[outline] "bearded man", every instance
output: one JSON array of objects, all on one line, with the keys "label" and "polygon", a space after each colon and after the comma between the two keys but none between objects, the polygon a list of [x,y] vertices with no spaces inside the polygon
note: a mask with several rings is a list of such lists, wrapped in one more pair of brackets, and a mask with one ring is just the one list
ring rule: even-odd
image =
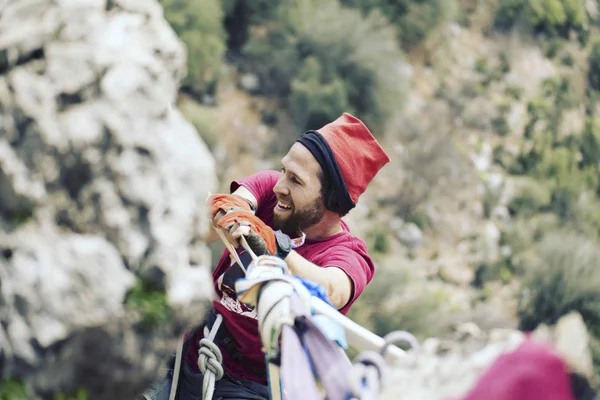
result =
[{"label": "bearded man", "polygon": [[[293,274],[322,285],[329,301],[345,315],[373,277],[375,267],[364,241],[352,235],[347,224],[342,219],[357,203],[361,195],[381,168],[391,160],[362,121],[346,112],[339,118],[316,131],[305,132],[282,159],[280,171],[262,171],[231,183],[230,192],[245,199],[257,217],[277,233],[277,255],[284,259]],[[218,298],[207,318],[206,325],[210,327],[218,314],[222,316],[222,323],[216,338],[223,357],[224,377],[216,382],[213,398],[244,399],[269,399],[264,352],[261,347],[256,310],[238,301],[235,290],[235,280],[244,277],[244,272],[225,249],[214,270],[213,278]],[[186,343],[182,368],[182,377],[178,386],[178,399],[188,400],[201,398],[203,376],[198,367],[199,342],[203,337],[203,329],[189,333]],[[242,234],[254,240],[247,240],[258,254],[265,254],[264,247],[247,226],[234,225],[228,228],[227,238],[236,242]],[[241,261],[247,266],[251,259],[245,252],[240,252]],[[212,216],[214,227],[223,216],[221,212]],[[159,399],[164,397],[155,395],[149,397]]]}]

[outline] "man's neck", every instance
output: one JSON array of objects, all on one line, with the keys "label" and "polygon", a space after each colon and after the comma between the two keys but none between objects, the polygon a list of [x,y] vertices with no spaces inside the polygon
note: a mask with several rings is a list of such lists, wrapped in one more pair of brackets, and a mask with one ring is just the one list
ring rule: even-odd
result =
[{"label": "man's neck", "polygon": [[303,230],[305,234],[307,239],[317,240],[326,238],[337,234],[342,232],[341,218],[338,214],[330,212],[326,212],[322,219],[317,223]]}]

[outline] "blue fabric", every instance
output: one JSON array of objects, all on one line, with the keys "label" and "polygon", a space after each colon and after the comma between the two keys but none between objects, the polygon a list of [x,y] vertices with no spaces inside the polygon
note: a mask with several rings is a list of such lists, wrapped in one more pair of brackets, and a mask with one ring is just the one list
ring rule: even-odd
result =
[{"label": "blue fabric", "polygon": [[334,307],[332,303],[330,302],[324,289],[321,285],[315,282],[301,277],[296,275],[293,276],[298,280],[308,289],[312,296],[319,298],[324,301],[332,307]]},{"label": "blue fabric", "polygon": [[[346,340],[344,328],[339,324],[322,315],[313,315],[312,319],[315,325],[322,331],[325,336],[334,341],[343,349],[347,349],[348,345]],[[333,308],[336,309],[331,302],[330,302],[324,289],[320,284],[312,281],[295,275],[294,277],[300,281],[308,290],[312,296],[316,297],[324,301]]]},{"label": "blue fabric", "polygon": [[315,315],[311,318],[313,322],[325,336],[331,340],[335,341],[338,345],[345,350],[349,347],[348,346],[345,335],[345,331],[343,327],[339,324],[322,315]]}]

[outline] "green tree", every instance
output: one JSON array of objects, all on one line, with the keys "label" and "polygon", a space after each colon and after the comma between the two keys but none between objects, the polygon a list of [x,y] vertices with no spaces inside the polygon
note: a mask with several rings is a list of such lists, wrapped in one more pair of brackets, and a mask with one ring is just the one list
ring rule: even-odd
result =
[{"label": "green tree", "polygon": [[309,127],[320,127],[336,118],[345,111],[353,112],[348,102],[348,95],[343,81],[337,75],[330,81],[324,81],[323,76],[319,62],[315,57],[307,57],[304,62],[298,74],[291,82],[291,90],[289,103],[291,116],[297,125]]},{"label": "green tree", "polygon": [[570,32],[575,32],[581,34],[587,29],[588,17],[585,7],[584,0],[504,0],[500,2],[495,15],[495,27],[502,29],[509,29],[520,23],[538,33],[547,33],[564,37],[568,37]]},{"label": "green tree", "polygon": [[535,248],[537,257],[532,258],[526,266],[522,284],[523,292],[518,309],[521,330],[534,330],[540,323],[553,324],[562,316],[576,310],[581,314],[594,340],[593,355],[596,370],[600,371],[600,348],[597,344],[600,337],[600,256],[597,238],[579,234],[572,231],[565,230],[548,234]]},{"label": "green tree", "polygon": [[[385,121],[401,104],[406,90],[403,55],[397,44],[395,30],[380,12],[370,13],[366,18],[357,10],[342,7],[338,0],[290,0],[280,4],[276,11],[276,19],[264,25],[260,32],[252,36],[244,48],[244,53],[251,67],[259,76],[263,94],[281,99],[285,106],[296,111],[303,110],[308,116],[302,121],[296,119],[297,129],[314,129],[319,127],[312,124],[342,109],[352,110],[366,122],[377,134]],[[325,105],[325,111],[317,111],[313,103]],[[314,90],[318,81],[323,87]]]},{"label": "green tree", "polygon": [[188,0],[162,0],[166,19],[187,47],[187,75],[183,83],[183,90],[197,97],[205,93],[213,93],[226,48],[226,36],[223,21],[224,16],[220,0],[204,0],[200,1]]},{"label": "green tree", "polygon": [[600,92],[600,40],[596,40],[592,46],[592,49],[589,56],[588,78],[588,82],[591,89],[595,91]]},{"label": "green tree", "polygon": [[429,34],[432,31],[451,16],[456,4],[454,0],[342,0],[343,4],[348,6],[357,7],[367,14],[375,10],[379,11],[388,18],[389,22],[396,27],[398,38],[402,46],[406,50],[411,50],[420,44]]}]

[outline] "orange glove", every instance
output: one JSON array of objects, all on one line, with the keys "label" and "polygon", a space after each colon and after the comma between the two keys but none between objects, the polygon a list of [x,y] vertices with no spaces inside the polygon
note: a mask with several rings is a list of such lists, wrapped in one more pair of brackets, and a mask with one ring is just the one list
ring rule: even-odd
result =
[{"label": "orange glove", "polygon": [[228,194],[213,194],[208,197],[207,204],[213,219],[221,210],[226,213],[232,210],[242,209],[241,210],[253,211],[251,207],[249,202],[244,198],[240,196]]},{"label": "orange glove", "polygon": [[246,210],[234,210],[229,212],[222,218],[218,221],[217,226],[228,231],[232,228],[234,224],[250,226],[250,233],[247,237],[248,244],[257,255],[269,254],[274,255],[278,253],[278,247],[274,231],[250,211]]}]

